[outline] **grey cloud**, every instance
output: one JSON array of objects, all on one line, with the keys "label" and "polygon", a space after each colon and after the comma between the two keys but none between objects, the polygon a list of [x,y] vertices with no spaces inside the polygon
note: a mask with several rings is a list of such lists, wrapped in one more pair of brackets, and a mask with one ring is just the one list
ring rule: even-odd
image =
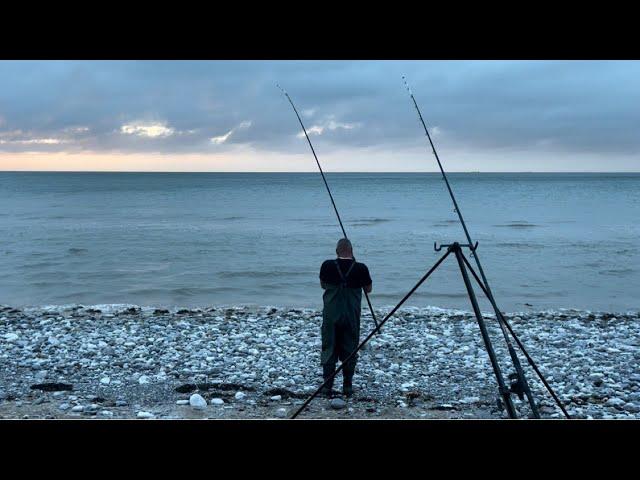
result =
[{"label": "grey cloud", "polygon": [[[296,136],[301,130],[289,105],[275,85],[278,81],[286,88],[300,110],[314,110],[313,117],[303,116],[308,128],[332,121],[341,124],[358,124],[358,129],[326,128],[312,139],[321,151],[351,147],[413,148],[424,144],[423,134],[400,77],[406,73],[429,125],[440,128],[445,145],[472,148],[528,148],[546,145],[567,152],[638,153],[640,142],[636,129],[640,122],[640,62],[579,61],[560,62],[357,61],[201,61],[126,62],[98,61],[0,61],[0,133],[21,130],[32,139],[55,138],[66,140],[58,144],[0,143],[2,151],[83,149],[105,151],[219,152],[240,144],[267,151],[300,152],[308,147]],[[134,123],[164,124],[175,133],[154,138],[122,133],[121,126]],[[234,130],[225,141],[217,144],[209,140]],[[236,129],[242,122],[251,121],[251,127]],[[89,131],[71,131],[77,126],[87,126]]]}]

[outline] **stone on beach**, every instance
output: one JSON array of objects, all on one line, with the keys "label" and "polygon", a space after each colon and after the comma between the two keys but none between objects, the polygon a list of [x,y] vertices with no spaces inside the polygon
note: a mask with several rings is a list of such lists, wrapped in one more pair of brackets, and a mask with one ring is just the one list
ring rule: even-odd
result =
[{"label": "stone on beach", "polygon": [[207,403],[205,399],[199,394],[194,394],[190,396],[189,402],[190,406],[196,409],[204,409],[207,405]]}]

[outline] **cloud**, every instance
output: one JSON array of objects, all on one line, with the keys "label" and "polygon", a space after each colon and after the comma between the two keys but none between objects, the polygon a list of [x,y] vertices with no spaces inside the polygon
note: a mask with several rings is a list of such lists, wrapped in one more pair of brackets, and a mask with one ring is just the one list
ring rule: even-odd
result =
[{"label": "cloud", "polygon": [[64,129],[64,131],[69,133],[76,134],[81,134],[86,133],[90,131],[90,128],[86,126],[76,126],[74,127],[68,127]]},{"label": "cloud", "polygon": [[0,132],[0,145],[57,145],[70,142],[69,140],[64,138],[48,137],[37,137],[32,134],[18,130],[8,131]]},{"label": "cloud", "polygon": [[[313,136],[314,145],[323,156],[340,151],[395,151],[399,157],[425,147],[424,133],[401,80],[405,73],[441,154],[461,150],[482,153],[498,151],[533,151],[542,159],[553,149],[559,166],[578,155],[622,156],[636,159],[635,169],[640,169],[640,136],[636,134],[640,119],[640,62],[628,61],[108,61],[0,61],[0,137],[3,151],[22,152],[29,150],[146,154],[206,154],[213,147],[252,147],[258,156],[265,153],[298,154],[306,147],[300,140],[300,126],[285,97],[275,86],[277,79],[287,78],[286,88]],[[241,121],[250,117],[252,127]]]},{"label": "cloud", "polygon": [[168,127],[166,123],[151,122],[153,123],[136,122],[132,123],[121,125],[120,132],[125,134],[151,138],[159,138],[171,136],[176,132],[172,127]]},{"label": "cloud", "polygon": [[225,143],[233,134],[239,130],[246,129],[252,125],[252,121],[244,121],[226,133],[222,135],[210,138],[210,142],[216,145],[220,145]]},{"label": "cloud", "polygon": [[[333,120],[331,120],[319,125],[314,125],[307,129],[307,133],[311,136],[312,135],[321,135],[327,130],[332,131],[340,129],[349,130],[359,127],[361,125],[358,123],[345,123],[337,122]],[[302,138],[305,136],[304,131],[297,133],[297,137]]]}]

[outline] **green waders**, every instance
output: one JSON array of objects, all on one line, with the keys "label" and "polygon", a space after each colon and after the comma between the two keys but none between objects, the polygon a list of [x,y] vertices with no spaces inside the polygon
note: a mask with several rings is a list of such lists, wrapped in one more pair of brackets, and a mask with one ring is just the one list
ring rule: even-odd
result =
[{"label": "green waders", "polygon": [[[336,266],[343,282],[338,285],[325,284],[326,289],[323,295],[323,321],[321,330],[322,344],[321,363],[323,367],[323,375],[325,380],[332,374],[335,369],[338,360],[343,362],[357,347],[359,343],[361,306],[362,292],[361,288],[351,288],[346,286],[346,280],[355,262],[351,266],[344,276],[336,260]],[[357,354],[344,365],[343,374],[345,393],[350,392],[352,379],[355,372]],[[326,390],[331,392],[332,382],[326,386]]]}]

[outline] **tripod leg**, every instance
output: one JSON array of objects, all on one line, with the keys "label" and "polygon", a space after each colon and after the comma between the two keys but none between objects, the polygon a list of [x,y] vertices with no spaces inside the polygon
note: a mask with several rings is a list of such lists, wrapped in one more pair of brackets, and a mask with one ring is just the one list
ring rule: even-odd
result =
[{"label": "tripod leg", "polygon": [[463,279],[478,323],[485,346],[489,356],[498,385],[500,393],[504,402],[508,414],[510,418],[517,418],[517,413],[511,399],[510,392],[506,386],[487,330],[486,325],[482,316],[474,291],[464,264],[462,253],[459,245],[454,245],[451,249],[454,253],[458,262]]},{"label": "tripod leg", "polygon": [[513,364],[516,371],[516,374],[522,390],[526,396],[534,418],[540,418],[538,408],[525,375],[518,357],[509,338],[507,330],[505,329],[506,321],[498,307],[492,294],[483,284],[465,256],[461,253],[463,260],[487,298],[490,302],[494,310],[499,325],[503,334]]},{"label": "tripod leg", "polygon": [[[540,371],[532,357],[530,356],[525,347],[513,330],[511,326],[499,311],[495,305],[495,302],[493,302],[496,313],[502,321],[517,344],[520,349],[526,357],[528,362],[538,376],[541,381],[556,403],[562,411],[566,418],[570,419],[571,418],[564,405],[547,381],[543,374]],[[464,255],[463,257],[465,262],[480,287],[488,298],[491,298],[486,288]],[[533,414],[536,415],[537,407]],[[539,412],[537,418],[539,418]]]}]

